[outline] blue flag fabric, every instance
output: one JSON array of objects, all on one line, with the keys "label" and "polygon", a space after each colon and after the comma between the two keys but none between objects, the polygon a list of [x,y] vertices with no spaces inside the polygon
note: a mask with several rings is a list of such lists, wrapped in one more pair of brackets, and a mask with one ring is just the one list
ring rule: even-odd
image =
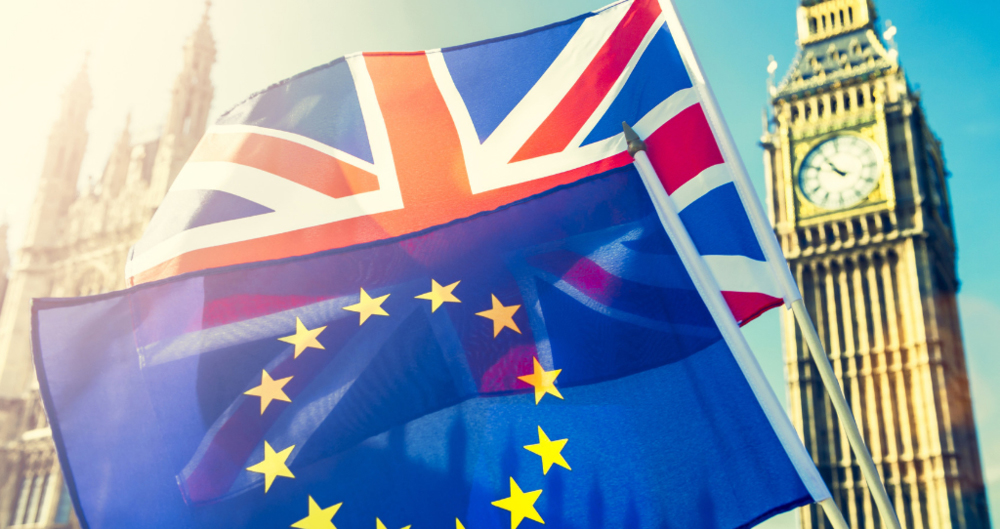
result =
[{"label": "blue flag fabric", "polygon": [[91,528],[341,527],[386,527],[495,529],[525,527],[732,528],[749,526],[772,515],[822,498],[812,498],[681,264],[633,167],[629,166],[590,177],[501,208],[407,236],[308,256],[195,273],[90,298],[37,300],[34,309],[34,351],[39,380],[64,472],[82,525]]}]

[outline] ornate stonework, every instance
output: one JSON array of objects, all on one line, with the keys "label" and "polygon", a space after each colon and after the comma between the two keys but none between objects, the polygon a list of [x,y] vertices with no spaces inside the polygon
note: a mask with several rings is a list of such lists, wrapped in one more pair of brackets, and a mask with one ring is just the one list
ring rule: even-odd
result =
[{"label": "ornate stonework", "polygon": [[[942,144],[928,126],[918,94],[910,88],[890,39],[888,45],[875,33],[876,12],[870,0],[803,0],[798,12],[800,51],[783,81],[771,89],[773,113],[762,138],[769,203],[775,231],[830,356],[831,361],[904,528],[990,528],[957,306],[956,250]],[[872,499],[790,312],[782,320],[792,419],[849,523],[855,528],[881,528]],[[806,507],[800,518],[802,528],[827,527],[826,520],[815,507]],[[860,162],[862,155],[838,150],[837,145],[870,145],[870,162]],[[851,199],[832,209],[825,197],[850,195]],[[851,187],[853,175],[872,175]],[[806,162],[814,151],[819,163]],[[829,141],[851,136],[846,142]]]},{"label": "ornate stonework", "polygon": [[0,527],[62,528],[78,526],[61,474],[37,388],[30,352],[30,304],[32,298],[90,295],[125,288],[124,268],[129,249],[138,240],[167,189],[205,131],[213,90],[209,77],[215,60],[215,48],[206,10],[202,22],[184,46],[184,66],[173,87],[171,104],[161,136],[151,141],[132,142],[128,120],[99,181],[80,194],[76,188],[88,137],[86,123],[92,99],[86,64],[65,92],[61,114],[50,133],[42,174],[23,244],[8,270],[5,226],[0,226],[0,390]]}]

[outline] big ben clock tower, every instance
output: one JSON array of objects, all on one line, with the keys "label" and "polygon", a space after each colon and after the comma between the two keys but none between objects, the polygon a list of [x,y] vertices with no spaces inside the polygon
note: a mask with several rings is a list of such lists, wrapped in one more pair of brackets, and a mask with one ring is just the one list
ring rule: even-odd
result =
[{"label": "big ben clock tower", "polygon": [[[956,245],[941,141],[930,130],[917,93],[908,83],[897,54],[876,33],[876,12],[872,0],[802,0],[797,14],[800,51],[781,83],[770,87],[773,112],[762,139],[771,218],[786,257],[826,347],[845,394],[904,528],[990,528],[957,306]],[[880,528],[877,510],[790,312],[782,321],[792,419],[852,528]],[[800,517],[802,528],[825,527],[826,521],[815,508],[807,506]]]}]

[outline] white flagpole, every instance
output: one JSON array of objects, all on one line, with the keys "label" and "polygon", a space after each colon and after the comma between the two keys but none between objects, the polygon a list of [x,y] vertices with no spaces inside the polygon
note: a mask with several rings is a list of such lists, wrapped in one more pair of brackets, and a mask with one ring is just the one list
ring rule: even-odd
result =
[{"label": "white flagpole", "polygon": [[898,518],[843,392],[830,364],[827,354],[803,301],[801,295],[758,199],[731,134],[723,119],[716,100],[673,4],[673,0],[659,0],[668,26],[688,69],[695,87],[698,91],[707,117],[718,140],[727,165],[734,170],[734,181],[742,201],[746,208],[755,232],[765,255],[784,294],[785,303],[792,311],[805,339],[812,357],[862,472],[884,524],[891,529],[901,529]]},{"label": "white flagpole", "polygon": [[814,463],[784,412],[766,379],[719,288],[714,276],[694,244],[680,218],[672,199],[667,194],[645,152],[645,145],[627,124],[623,124],[630,154],[634,157],[635,165],[651,198],[659,218],[701,297],[704,301],[730,350],[749,383],[769,422],[809,493],[825,511],[834,529],[849,529],[842,514],[834,502]]}]

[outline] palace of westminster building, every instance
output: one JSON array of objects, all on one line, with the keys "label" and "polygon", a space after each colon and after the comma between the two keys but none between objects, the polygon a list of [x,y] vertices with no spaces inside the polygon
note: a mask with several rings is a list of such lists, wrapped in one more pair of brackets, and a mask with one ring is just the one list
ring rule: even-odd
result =
[{"label": "palace of westminster building", "polygon": [[[762,136],[768,199],[775,230],[904,528],[990,528],[957,306],[956,250],[942,145],[926,123],[918,94],[911,89],[895,52],[877,32],[874,0],[801,0],[798,10],[799,53],[784,78],[771,91],[772,114]],[[0,225],[0,528],[62,529],[78,526],[59,467],[29,354],[31,298],[87,295],[125,288],[123,267],[130,247],[139,238],[173,180],[205,131],[213,91],[209,76],[217,54],[206,14],[184,46],[184,65],[173,86],[170,107],[159,139],[133,143],[127,122],[97,185],[78,193],[77,184],[88,137],[86,122],[92,103],[86,66],[69,85],[48,141],[42,173],[23,243],[9,262],[5,227]],[[852,529],[881,528],[873,502],[792,317],[786,312],[782,324],[791,417]],[[828,527],[818,508],[804,507],[798,519],[802,529]]]},{"label": "palace of westminster building", "polygon": [[129,250],[142,234],[158,204],[205,131],[214,91],[209,78],[217,54],[207,12],[183,48],[183,66],[172,88],[170,107],[159,138],[150,141],[132,142],[127,121],[96,186],[81,193],[76,188],[88,139],[87,122],[92,96],[86,66],[69,85],[63,97],[61,113],[50,132],[37,195],[33,203],[23,244],[8,266],[5,228],[0,228],[0,364],[0,527],[51,528],[78,527],[59,466],[39,394],[30,353],[30,302],[35,297],[71,297],[125,289],[124,267]]}]

